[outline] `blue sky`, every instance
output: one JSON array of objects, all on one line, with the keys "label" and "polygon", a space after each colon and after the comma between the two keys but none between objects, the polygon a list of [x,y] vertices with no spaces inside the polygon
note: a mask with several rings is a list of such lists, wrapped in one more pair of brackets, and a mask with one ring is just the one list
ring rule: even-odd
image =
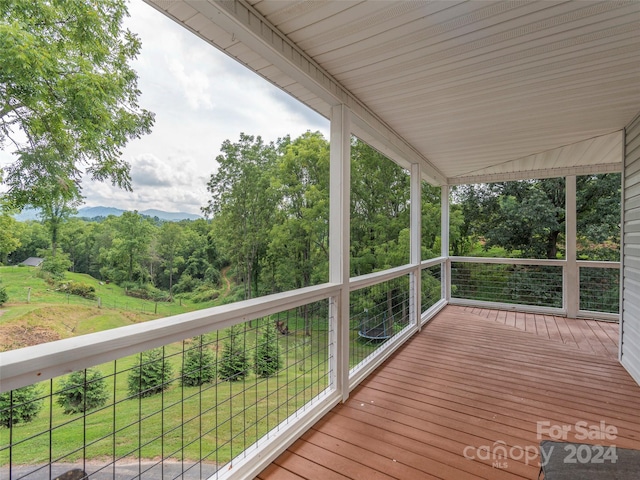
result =
[{"label": "blue sky", "polygon": [[[141,37],[143,50],[133,65],[139,75],[140,105],[156,114],[156,121],[152,133],[140,139],[132,140],[123,151],[123,158],[131,164],[133,192],[120,191],[108,182],[102,183],[83,181],[83,192],[86,206],[110,206],[119,208],[143,210],[153,208],[169,211],[182,211],[198,214],[207,201],[206,183],[216,167],[215,159],[224,140],[237,141],[241,132],[262,137],[266,141],[274,141],[288,134],[294,138],[308,130],[318,130],[328,136],[329,122],[142,1],[134,0],[129,5],[130,18],[126,19],[125,26]],[[1,152],[0,163],[10,161],[8,152]]]}]

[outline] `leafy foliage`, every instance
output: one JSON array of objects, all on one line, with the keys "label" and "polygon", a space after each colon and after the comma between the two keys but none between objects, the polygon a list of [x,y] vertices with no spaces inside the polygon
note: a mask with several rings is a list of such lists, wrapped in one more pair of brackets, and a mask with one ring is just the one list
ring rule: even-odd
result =
[{"label": "leafy foliage", "polygon": [[278,341],[278,334],[273,324],[266,324],[256,346],[254,357],[254,371],[257,376],[262,377],[269,377],[275,374],[282,368],[283,362]]},{"label": "leafy foliage", "polygon": [[[456,188],[455,195],[464,215],[463,235],[486,239],[485,248],[504,247],[507,251],[523,257],[556,259],[561,253],[560,249],[565,228],[565,178],[548,179],[464,186]],[[620,196],[620,174],[604,174],[577,177],[577,214],[579,235],[594,242],[613,239],[615,243],[619,242]]]},{"label": "leafy foliage", "polygon": [[68,281],[63,283],[62,286],[63,290],[71,294],[80,296],[84,298],[91,299],[96,299],[96,291],[94,286],[81,282]]},{"label": "leafy foliage", "polygon": [[153,114],[138,107],[137,75],[129,64],[140,52],[140,40],[132,33],[122,28],[123,20],[128,14],[124,0],[106,0],[97,3],[89,0],[70,0],[62,2],[29,1],[19,2],[2,0],[0,4],[0,43],[3,47],[0,74],[0,145],[12,144],[17,160],[5,169],[4,181],[9,186],[8,197],[14,206],[38,205],[41,198],[49,198],[53,187],[66,199],[78,198],[83,170],[95,180],[108,180],[122,188],[131,190],[129,165],[120,159],[121,150],[128,141],[149,132],[153,123]]},{"label": "leafy foliage", "polygon": [[173,369],[171,363],[165,361],[162,347],[140,353],[135,364],[130,371],[128,377],[128,392],[131,397],[147,397],[161,392],[169,387],[169,382],[172,376]]},{"label": "leafy foliage", "polygon": [[50,252],[46,252],[44,255],[44,260],[40,268],[45,272],[49,273],[53,278],[58,279],[62,279],[64,276],[64,272],[68,271],[72,264],[67,254],[61,253],[55,256]]},{"label": "leafy foliage", "polygon": [[0,306],[1,306],[8,301],[9,297],[5,287],[0,287]]},{"label": "leafy foliage", "polygon": [[245,333],[241,325],[235,325],[227,330],[227,337],[223,344],[223,349],[218,368],[218,375],[221,380],[228,381],[236,381],[243,380],[249,373],[249,361],[246,354],[245,345]]},{"label": "leafy foliage", "polygon": [[183,386],[199,386],[212,381],[216,378],[216,358],[214,353],[207,346],[203,344],[203,336],[193,338],[192,344],[189,349],[185,352],[184,361],[181,371],[181,381]]},{"label": "leafy foliage", "polygon": [[40,397],[40,390],[37,385],[29,385],[24,387],[0,394],[0,426],[9,427],[13,424],[22,423],[28,423],[36,417],[43,407],[43,402]]},{"label": "leafy foliage", "polygon": [[257,294],[257,287],[260,268],[260,260],[264,255],[268,242],[268,233],[272,226],[277,199],[271,186],[271,179],[276,159],[276,147],[272,144],[265,145],[260,137],[255,137],[241,133],[239,141],[233,144],[227,139],[221,146],[222,154],[217,157],[218,169],[210,178],[206,188],[213,195],[207,207],[202,210],[207,214],[215,216],[216,228],[215,232],[225,245],[230,259],[239,273],[239,281],[245,285],[245,298],[251,298]]},{"label": "leafy foliage", "polygon": [[16,250],[21,244],[21,232],[23,229],[22,225],[12,217],[5,213],[0,214],[0,264],[7,264],[9,254]]},{"label": "leafy foliage", "polygon": [[104,405],[108,398],[107,385],[103,376],[98,370],[92,369],[88,369],[85,371],[75,371],[60,383],[60,392],[57,398],[57,403],[64,408],[64,414],[71,414],[80,413],[95,409]]}]

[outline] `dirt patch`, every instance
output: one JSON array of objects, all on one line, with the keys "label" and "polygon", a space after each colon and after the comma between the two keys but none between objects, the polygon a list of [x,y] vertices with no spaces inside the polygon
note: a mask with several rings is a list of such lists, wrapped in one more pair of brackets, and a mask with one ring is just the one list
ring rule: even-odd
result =
[{"label": "dirt patch", "polygon": [[6,351],[44,343],[58,340],[62,337],[55,330],[46,326],[37,325],[33,325],[27,323],[13,324],[0,327],[0,351]]}]

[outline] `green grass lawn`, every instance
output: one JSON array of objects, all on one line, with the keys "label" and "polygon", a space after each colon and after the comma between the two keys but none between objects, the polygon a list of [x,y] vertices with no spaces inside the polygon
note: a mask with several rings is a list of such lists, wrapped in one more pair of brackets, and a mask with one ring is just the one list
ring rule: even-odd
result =
[{"label": "green grass lawn", "polygon": [[[16,425],[10,430],[0,426],[0,448],[9,444],[9,434],[14,445],[11,453],[13,465],[36,464],[49,461],[72,462],[80,460],[124,457],[152,459],[165,458],[189,461],[202,460],[219,464],[227,462],[312,399],[327,387],[328,354],[327,305],[321,304],[313,315],[311,337],[304,335],[305,322],[295,310],[281,313],[278,319],[285,319],[292,334],[278,337],[285,364],[276,376],[266,379],[257,378],[253,373],[240,382],[219,381],[199,387],[181,387],[179,379],[185,342],[165,346],[165,357],[172,365],[175,378],[167,390],[148,398],[128,398],[127,385],[128,372],[134,366],[137,356],[131,356],[96,367],[106,377],[110,399],[106,406],[83,415],[66,415],[56,401],[61,377],[39,384],[43,400],[43,410],[29,423]],[[209,306],[213,304],[162,304],[155,313],[155,302],[146,302],[125,296],[123,290],[115,285],[103,284],[86,275],[67,273],[67,279],[93,285],[101,301],[101,309],[97,302],[55,291],[32,268],[0,267],[0,277],[10,296],[0,315],[0,344],[4,349],[19,348],[21,342],[62,338],[101,331]],[[379,345],[362,344],[354,330],[352,334],[353,351],[349,361],[352,366],[375,350]],[[251,322],[244,337],[249,353],[255,346],[260,326],[275,321],[274,316]],[[222,344],[213,332],[205,336],[211,343],[209,347],[220,357]],[[0,466],[9,463],[9,450],[0,452]],[[216,299],[217,303],[225,303],[225,297]],[[19,331],[30,338],[19,338]],[[27,304],[27,293],[30,287],[31,293]]]},{"label": "green grass lawn", "polygon": [[[169,388],[160,394],[145,398],[128,398],[127,383],[130,369],[135,365],[136,355],[97,367],[106,379],[110,398],[107,405],[87,414],[65,415],[50,392],[59,390],[60,378],[40,383],[40,389],[43,396],[43,409],[32,422],[14,425],[11,433],[13,442],[12,461],[14,465],[47,463],[50,459],[62,462],[117,457],[142,458],[171,458],[176,460],[195,461],[206,455],[206,461],[222,464],[230,460],[325,389],[327,385],[327,332],[318,330],[309,338],[299,334],[278,338],[284,359],[284,367],[274,377],[258,378],[251,373],[244,381],[232,382],[218,381],[198,387],[182,387],[178,378],[181,368],[183,343],[165,346],[165,357],[173,366],[174,378]],[[9,444],[9,430],[0,426],[0,446]],[[255,345],[257,328],[251,328],[246,335],[246,345]],[[0,465],[8,464],[9,451],[1,451]],[[211,338],[209,348],[221,350],[215,338]]]},{"label": "green grass lawn", "polygon": [[123,326],[213,306],[224,299],[219,298],[217,302],[195,303],[182,300],[175,302],[157,302],[139,299],[127,296],[122,288],[114,284],[106,284],[88,275],[66,272],[65,279],[94,286],[97,299],[91,300],[57,290],[46,282],[38,273],[36,268],[11,266],[13,267],[0,267],[0,279],[2,287],[6,288],[9,298],[8,302],[0,309],[0,352],[29,345]]}]

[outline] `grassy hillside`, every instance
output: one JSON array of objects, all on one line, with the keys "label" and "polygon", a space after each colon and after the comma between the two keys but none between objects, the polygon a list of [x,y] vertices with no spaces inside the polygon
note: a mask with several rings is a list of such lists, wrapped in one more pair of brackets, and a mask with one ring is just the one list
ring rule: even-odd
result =
[{"label": "grassy hillside", "polygon": [[182,301],[172,303],[147,301],[126,296],[123,289],[113,284],[107,284],[84,274],[66,273],[65,279],[92,285],[96,291],[97,300],[90,300],[55,289],[40,276],[34,267],[0,267],[0,286],[5,287],[10,299],[0,310],[0,351],[8,350],[83,334],[114,328],[212,306],[213,302],[194,304]]}]

